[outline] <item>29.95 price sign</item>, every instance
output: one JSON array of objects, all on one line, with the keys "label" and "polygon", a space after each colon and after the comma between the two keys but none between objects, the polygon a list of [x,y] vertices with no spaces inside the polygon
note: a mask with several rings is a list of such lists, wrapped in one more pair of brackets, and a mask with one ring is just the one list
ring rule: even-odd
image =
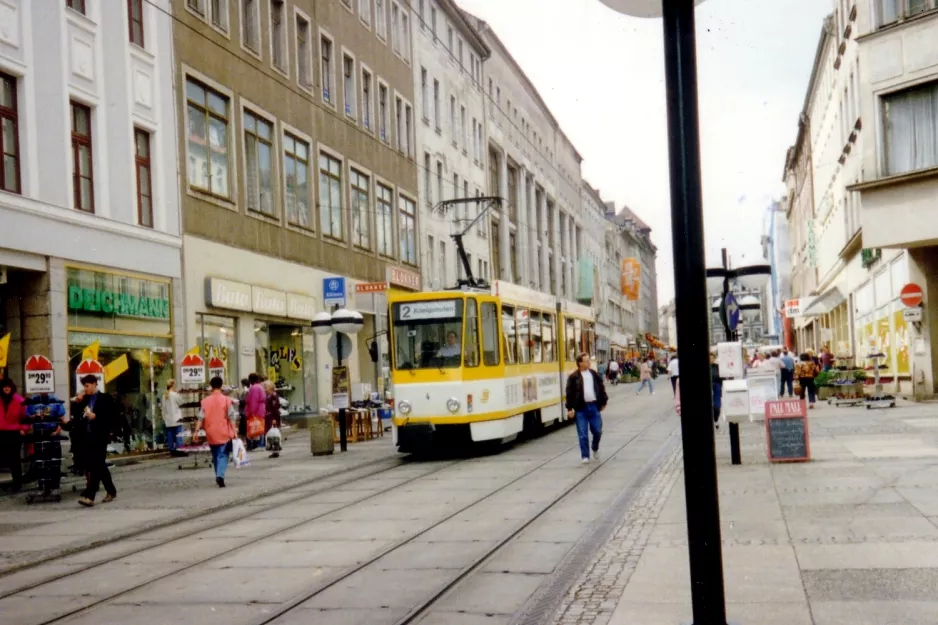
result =
[{"label": "29.95 price sign", "polygon": [[200,384],[205,382],[205,370],[204,365],[197,365],[193,366],[189,365],[183,365],[181,368],[180,382],[184,384],[190,384],[195,383]]},{"label": "29.95 price sign", "polygon": [[27,394],[50,393],[54,392],[54,372],[51,370],[36,370],[32,371],[26,371],[25,384],[25,390]]}]

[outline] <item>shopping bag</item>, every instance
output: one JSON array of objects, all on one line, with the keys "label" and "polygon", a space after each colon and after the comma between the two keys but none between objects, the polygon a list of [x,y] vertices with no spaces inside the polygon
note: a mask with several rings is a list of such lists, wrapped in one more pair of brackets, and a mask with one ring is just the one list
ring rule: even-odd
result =
[{"label": "shopping bag", "polygon": [[268,451],[277,452],[281,451],[282,447],[281,443],[282,439],[280,429],[276,427],[272,427],[266,434],[266,447]]},{"label": "shopping bag", "polygon": [[247,438],[252,439],[260,438],[264,433],[265,422],[263,417],[257,416],[252,416],[247,419],[246,432]]},{"label": "shopping bag", "polygon": [[244,444],[239,438],[232,439],[232,453],[234,466],[237,468],[245,467],[250,465],[250,461]]}]

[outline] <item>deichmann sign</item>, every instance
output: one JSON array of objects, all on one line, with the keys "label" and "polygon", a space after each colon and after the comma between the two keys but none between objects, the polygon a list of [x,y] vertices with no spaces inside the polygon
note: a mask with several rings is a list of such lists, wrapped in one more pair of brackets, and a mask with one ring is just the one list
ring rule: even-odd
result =
[{"label": "deichmann sign", "polygon": [[69,284],[68,289],[68,306],[69,310],[83,313],[129,317],[138,317],[165,320],[170,319],[170,303],[168,299],[162,298],[147,297],[101,289],[88,289],[76,284]]},{"label": "deichmann sign", "polygon": [[205,278],[205,301],[208,306],[218,308],[311,321],[317,312],[316,300],[312,297],[300,294],[290,293],[218,278]]}]

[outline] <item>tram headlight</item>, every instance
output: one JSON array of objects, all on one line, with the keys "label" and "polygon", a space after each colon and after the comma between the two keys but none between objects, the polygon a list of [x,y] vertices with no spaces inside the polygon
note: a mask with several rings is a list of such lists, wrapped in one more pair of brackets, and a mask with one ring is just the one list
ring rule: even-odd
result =
[{"label": "tram headlight", "polygon": [[398,410],[402,415],[406,416],[410,414],[412,409],[411,403],[405,400],[398,401]]},{"label": "tram headlight", "polygon": [[446,404],[447,408],[450,412],[454,414],[458,412],[460,408],[460,404],[459,400],[454,397],[448,400]]}]

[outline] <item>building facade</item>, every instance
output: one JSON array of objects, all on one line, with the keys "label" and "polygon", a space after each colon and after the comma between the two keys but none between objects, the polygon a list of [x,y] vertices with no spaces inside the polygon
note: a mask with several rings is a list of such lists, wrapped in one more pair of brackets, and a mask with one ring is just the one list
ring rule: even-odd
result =
[{"label": "building facade", "polygon": [[[436,290],[454,287],[458,278],[466,277],[451,235],[464,232],[489,204],[474,202],[441,208],[441,201],[481,197],[486,194],[485,99],[482,82],[484,63],[491,51],[453,0],[427,0],[413,6],[415,104],[418,122],[416,135],[420,189],[421,236],[423,240],[423,281],[426,288]],[[483,215],[471,231],[466,232],[463,241],[473,278],[491,280],[488,215]]]},{"label": "building facade", "polygon": [[97,346],[97,362],[106,365],[127,355],[127,370],[106,380],[106,391],[117,394],[136,446],[150,446],[158,434],[154,409],[155,390],[171,375],[183,343],[181,293],[179,194],[176,182],[172,50],[173,19],[169,0],[106,3],[100,0],[78,2],[32,2],[17,0],[4,3],[0,45],[4,166],[0,180],[0,334],[11,333],[7,370],[22,390],[24,363],[34,353],[52,359],[56,394],[64,398],[75,391],[85,348]]},{"label": "building facade", "polygon": [[307,415],[330,402],[330,369],[338,363],[326,347],[328,339],[313,335],[309,322],[316,313],[344,303],[365,315],[365,325],[343,358],[352,378],[380,391],[387,378],[386,342],[379,336],[380,361],[372,364],[367,346],[386,327],[385,287],[421,290],[411,13],[396,2],[287,0],[255,1],[176,0],[172,5],[180,24],[174,32],[180,151],[179,164],[183,217],[187,344],[199,345],[205,356],[222,359],[228,384],[255,370],[273,379],[295,413]]},{"label": "building facade", "polygon": [[[931,1],[892,0],[877,3],[873,12],[869,6],[858,6],[854,27],[858,38],[860,73],[859,114],[869,131],[858,155],[863,171],[862,180],[849,189],[861,198],[860,218],[863,225],[863,245],[869,274],[858,291],[856,338],[885,355],[885,362],[901,382],[908,376],[911,383],[899,389],[920,398],[935,396],[938,379],[938,346],[938,222],[935,218],[935,198],[938,194],[938,83],[938,3]],[[906,321],[899,294],[905,283],[915,283],[925,292],[922,321]]]}]

